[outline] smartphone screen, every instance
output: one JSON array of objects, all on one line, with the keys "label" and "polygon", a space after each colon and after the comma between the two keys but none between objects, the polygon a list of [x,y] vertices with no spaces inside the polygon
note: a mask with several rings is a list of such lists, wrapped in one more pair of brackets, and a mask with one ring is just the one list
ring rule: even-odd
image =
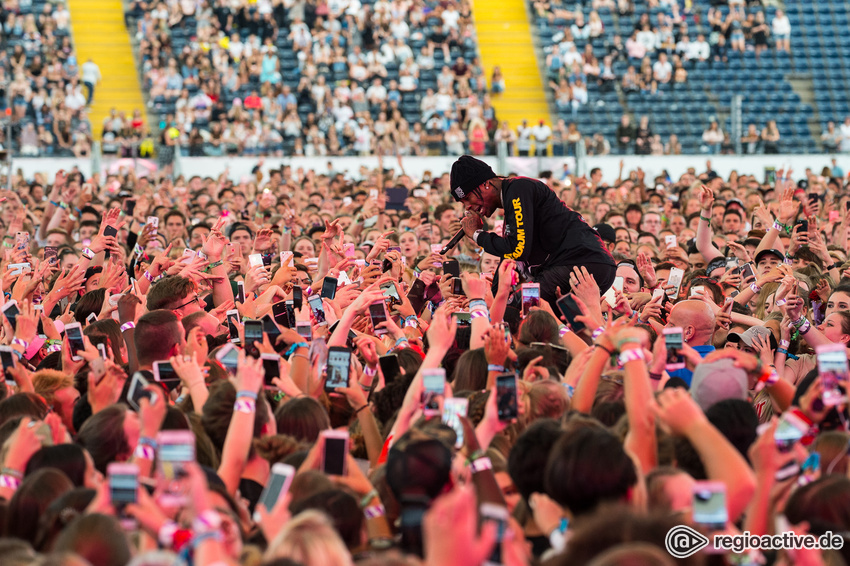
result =
[{"label": "smartphone screen", "polygon": [[394,381],[401,373],[401,372],[397,354],[389,354],[378,358],[379,365],[384,378],[385,384],[388,384]]},{"label": "smartphone screen", "polygon": [[72,356],[76,355],[76,353],[85,349],[82,332],[80,326],[70,326],[66,326],[66,334],[71,348]]},{"label": "smartphone screen", "polygon": [[240,341],[238,329],[237,325],[235,324],[239,322],[239,316],[238,311],[234,310],[227,312],[226,318],[228,326],[229,332],[229,337],[231,342],[237,343]]},{"label": "smartphone screen", "polygon": [[496,383],[497,407],[498,416],[501,421],[506,422],[517,418],[518,414],[517,393],[516,376],[511,373],[497,376]]},{"label": "smartphone screen", "polygon": [[4,372],[9,368],[15,368],[15,356],[10,348],[3,345],[0,349],[0,363]]},{"label": "smartphone screen", "polygon": [[583,322],[575,320],[577,316],[581,315],[581,311],[578,305],[572,295],[568,294],[560,299],[557,303],[560,309],[572,331],[577,333],[585,329],[585,325]]},{"label": "smartphone screen", "polygon": [[126,463],[116,468],[110,466],[108,472],[110,495],[111,504],[121,507],[128,504],[133,504],[137,502],[138,480],[138,470],[133,471],[128,468],[125,472],[123,469]]},{"label": "smartphone screen", "polygon": [[337,288],[338,282],[337,278],[329,277],[325,277],[322,287],[321,294],[321,298],[326,298],[332,300],[335,298],[335,293]]},{"label": "smartphone screen", "polygon": [[247,353],[252,354],[256,353],[256,347],[255,343],[262,343],[263,339],[263,324],[261,321],[253,320],[249,320],[244,322],[244,330],[245,342],[244,347]]},{"label": "smartphone screen", "polygon": [[273,380],[280,377],[280,356],[275,354],[261,354],[264,372],[264,384],[269,387],[273,386]]},{"label": "smartphone screen", "polygon": [[668,296],[678,296],[683,278],[684,273],[682,269],[676,268],[671,268],[668,278],[667,285],[674,288],[667,290]]},{"label": "smartphone screen", "polygon": [[312,341],[312,325],[308,322],[302,322],[300,321],[296,323],[296,330],[298,334],[304,338],[308,342]]},{"label": "smartphone screen", "polygon": [[325,315],[324,307],[321,296],[311,295],[308,300],[312,315],[317,324],[322,325],[326,325],[327,323]]},{"label": "smartphone screen", "polygon": [[263,332],[268,336],[271,343],[275,344],[277,337],[282,333],[272,317],[267,314],[262,318],[263,328]]},{"label": "smartphone screen", "polygon": [[133,374],[130,386],[127,395],[127,403],[137,411],[140,409],[140,401],[144,398],[150,398],[153,394],[145,390],[149,383],[141,372],[137,372]]},{"label": "smartphone screen", "polygon": [[293,301],[293,306],[296,310],[300,309],[303,305],[303,293],[301,287],[296,285],[292,287],[293,295],[292,303]]},{"label": "smartphone screen", "polygon": [[704,526],[712,531],[724,529],[728,521],[728,515],[726,499],[725,485],[719,482],[696,482],[693,489],[692,510],[694,523]]},{"label": "smartphone screen", "polygon": [[459,448],[463,446],[464,438],[464,432],[460,417],[466,417],[468,409],[468,399],[462,398],[449,398],[444,400],[442,418],[442,422],[453,429],[456,434],[456,440],[455,447]]},{"label": "smartphone screen", "polygon": [[531,308],[539,306],[540,294],[540,289],[539,284],[524,284],[521,289],[522,297],[522,312],[523,318],[529,314]]},{"label": "smartphone screen", "polygon": [[395,286],[392,282],[388,282],[381,286],[381,288],[383,291],[383,296],[391,299],[391,304],[400,304],[401,300]]},{"label": "smartphone screen", "polygon": [[753,269],[752,264],[748,263],[739,268],[741,271],[742,281],[745,282],[749,279],[755,277],[755,274]]},{"label": "smartphone screen", "polygon": [[351,353],[349,349],[345,347],[332,347],[328,350],[327,373],[327,378],[325,384],[325,389],[335,389],[348,387],[349,383],[349,374]]},{"label": "smartphone screen", "polygon": [[262,493],[258,502],[263,504],[268,511],[272,510],[282,496],[286,494],[293,479],[295,474],[295,469],[291,466],[283,464],[276,464],[272,469],[269,479]]},{"label": "smartphone screen", "polygon": [[439,411],[439,402],[438,398],[445,395],[445,385],[446,379],[445,370],[440,368],[423,370],[423,395],[422,402],[426,410],[431,411]]},{"label": "smartphone screen", "polygon": [[237,291],[236,302],[242,303],[246,302],[245,301],[244,283],[241,281],[237,281]]},{"label": "smartphone screen", "polygon": [[280,302],[273,304],[272,311],[275,321],[280,325],[287,328],[290,328],[289,318],[287,310],[285,301],[280,301]]},{"label": "smartphone screen", "polygon": [[816,348],[819,375],[823,389],[822,398],[824,405],[833,406],[841,404],[847,397],[839,386],[843,384],[846,388],[848,376],[848,359],[843,345],[827,345]]},{"label": "smartphone screen", "polygon": [[369,313],[373,328],[376,335],[381,336],[387,333],[387,330],[383,328],[378,328],[379,324],[387,321],[385,307],[383,302],[378,302],[376,303],[372,303],[369,307]]},{"label": "smartphone screen", "polygon": [[326,436],[324,448],[323,470],[325,474],[340,476],[344,475],[345,471],[345,463],[347,451],[348,438],[343,438]]},{"label": "smartphone screen", "polygon": [[3,314],[8,320],[13,330],[16,329],[16,318],[20,312],[15,301],[9,301],[3,310]]},{"label": "smartphone screen", "polygon": [[125,216],[132,217],[134,213],[136,204],[136,200],[132,199],[125,199],[123,209]]},{"label": "smartphone screen", "polygon": [[455,277],[452,281],[453,283],[452,294],[457,295],[465,295],[463,290],[462,281],[459,277]]},{"label": "smartphone screen", "polygon": [[43,257],[44,261],[50,264],[57,262],[58,252],[58,248],[54,246],[44,246],[44,253]]},{"label": "smartphone screen", "polygon": [[163,385],[170,391],[180,386],[181,381],[174,370],[170,362],[154,362],[153,368],[155,379]]},{"label": "smartphone screen", "polygon": [[223,356],[218,358],[219,361],[229,373],[234,376],[236,375],[238,367],[238,357],[239,353],[236,348],[232,348]]},{"label": "smartphone screen", "polygon": [[684,357],[680,352],[683,346],[683,332],[681,328],[673,328],[663,330],[667,352],[666,370],[671,371],[685,368]]}]

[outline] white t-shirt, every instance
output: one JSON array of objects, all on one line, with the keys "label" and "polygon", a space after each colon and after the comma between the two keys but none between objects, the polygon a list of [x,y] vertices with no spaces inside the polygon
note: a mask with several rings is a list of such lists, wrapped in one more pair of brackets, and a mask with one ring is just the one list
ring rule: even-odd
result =
[{"label": "white t-shirt", "polygon": [[840,144],[840,148],[842,152],[850,152],[850,125],[845,123],[840,126],[840,132],[842,139]]},{"label": "white t-shirt", "polygon": [[542,125],[539,124],[531,128],[531,135],[537,143],[544,142],[549,140],[552,134],[551,128],[547,125],[544,124]]},{"label": "white t-shirt", "polygon": [[772,21],[771,28],[772,26],[772,33],[775,35],[787,35],[791,33],[791,27],[789,18],[785,16],[780,17],[775,17]]},{"label": "white t-shirt", "polygon": [[665,80],[671,76],[672,72],[672,64],[668,61],[662,63],[661,61],[657,61],[653,66],[653,71],[656,76],[657,80]]}]

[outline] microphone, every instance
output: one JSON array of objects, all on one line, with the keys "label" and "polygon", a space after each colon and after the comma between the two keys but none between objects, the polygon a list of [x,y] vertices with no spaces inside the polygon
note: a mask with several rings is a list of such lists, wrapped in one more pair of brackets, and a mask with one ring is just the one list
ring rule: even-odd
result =
[{"label": "microphone", "polygon": [[440,252],[440,255],[444,255],[452,249],[461,241],[465,234],[465,233],[462,227],[452,238]]}]

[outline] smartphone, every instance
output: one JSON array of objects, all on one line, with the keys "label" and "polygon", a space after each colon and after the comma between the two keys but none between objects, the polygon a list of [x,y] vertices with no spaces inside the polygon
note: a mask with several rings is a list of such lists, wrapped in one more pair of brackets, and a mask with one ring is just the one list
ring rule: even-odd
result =
[{"label": "smartphone", "polygon": [[165,478],[170,481],[178,478],[185,477],[185,464],[195,461],[195,438],[192,432],[188,430],[164,430],[157,434],[156,441],[158,445],[157,456],[160,471],[162,471]]},{"label": "smartphone", "polygon": [[[438,244],[431,244],[430,249],[432,254],[437,254],[439,255],[442,250],[442,245]],[[440,267],[443,265],[439,262],[437,262],[432,264],[433,267]]]},{"label": "smartphone", "polygon": [[256,320],[246,320],[244,323],[244,332],[245,342],[243,346],[247,354],[257,358],[259,353],[255,343],[263,343],[263,325],[262,321]]},{"label": "smartphone", "polygon": [[313,318],[318,325],[325,326],[328,324],[326,318],[322,298],[318,295],[313,294],[308,299],[308,304],[310,307]]},{"label": "smartphone", "polygon": [[65,332],[68,339],[71,351],[71,359],[74,361],[79,361],[83,358],[76,353],[85,350],[85,346],[80,323],[72,323],[65,326]]},{"label": "smartphone", "polygon": [[742,282],[746,283],[750,278],[755,278],[755,274],[751,263],[747,263],[739,268],[741,270]]},{"label": "smartphone", "polygon": [[808,231],[808,220],[805,219],[797,221],[797,225],[800,227],[797,229],[797,233],[800,234],[807,233]]},{"label": "smartphone", "polygon": [[385,385],[392,383],[401,373],[401,371],[397,354],[388,354],[378,358],[379,365],[384,379]]},{"label": "smartphone", "polygon": [[321,292],[321,298],[326,298],[332,301],[335,297],[335,293],[338,285],[338,280],[333,277],[325,277],[323,281]]},{"label": "smartphone", "polygon": [[10,346],[0,346],[0,365],[5,373],[7,369],[16,367],[16,355],[13,350]]},{"label": "smartphone", "polygon": [[272,305],[272,312],[275,322],[284,327],[289,328],[291,327],[289,319],[289,315],[287,310],[285,301],[281,301]]},{"label": "smartphone", "polygon": [[703,286],[693,286],[690,290],[689,297],[701,297],[705,291],[705,287]]},{"label": "smartphone", "polygon": [[381,288],[383,292],[383,296],[389,298],[391,305],[401,304],[402,302],[399,295],[394,283],[390,281],[381,285],[380,289]]},{"label": "smartphone", "polygon": [[479,507],[479,513],[482,522],[492,522],[497,525],[496,542],[491,553],[484,562],[484,566],[500,566],[504,563],[502,553],[502,544],[509,525],[509,516],[507,508],[501,505],[490,503],[482,503]]},{"label": "smartphone", "polygon": [[657,299],[662,298],[665,296],[664,291],[661,287],[654,289],[652,295],[652,301],[656,301]]},{"label": "smartphone", "polygon": [[815,348],[818,365],[818,370],[823,390],[821,398],[825,406],[836,406],[846,401],[846,395],[841,386],[846,387],[848,376],[848,360],[845,346],[839,343],[822,345]]},{"label": "smartphone", "polygon": [[[103,235],[107,237],[111,236],[113,237],[117,237],[119,231],[113,226],[107,225],[104,230]],[[110,250],[106,249],[104,252],[104,257],[109,258],[110,256]]]},{"label": "smartphone", "polygon": [[278,326],[273,318],[268,313],[262,318],[263,328],[263,332],[269,337],[269,341],[273,344],[275,344],[278,336],[280,336],[281,332]]},{"label": "smartphone", "polygon": [[675,267],[670,269],[669,276],[668,275],[667,285],[674,288],[667,290],[667,295],[671,297],[676,297],[679,295],[684,273],[683,269],[675,268]]},{"label": "smartphone", "polygon": [[261,267],[266,268],[264,263],[262,254],[249,254],[249,263],[251,267]]},{"label": "smartphone", "polygon": [[288,328],[294,328],[296,325],[296,317],[294,309],[294,304],[293,300],[285,300],[285,309],[288,322]]},{"label": "smartphone", "polygon": [[675,235],[669,235],[665,236],[665,242],[666,248],[673,248],[677,246],[677,240]]},{"label": "smartphone", "polygon": [[455,259],[450,259],[442,262],[442,267],[444,274],[447,274],[454,278],[460,278],[460,269],[459,262]]},{"label": "smartphone", "polygon": [[456,312],[453,312],[451,316],[455,320],[458,325],[471,325],[471,313],[467,312],[460,311]]},{"label": "smartphone", "polygon": [[181,258],[181,262],[185,264],[190,264],[196,253],[193,249],[185,248],[183,254]]},{"label": "smartphone", "polygon": [[227,311],[226,316],[227,323],[229,331],[229,338],[232,343],[239,343],[240,341],[237,323],[241,322],[240,316],[238,310],[234,309]]},{"label": "smartphone", "polygon": [[[18,308],[16,300],[8,300],[2,308],[2,312],[9,322],[13,330],[16,329],[16,319],[20,312]],[[76,324],[79,326],[79,323]]]},{"label": "smartphone", "polygon": [[540,285],[537,283],[526,283],[521,286],[522,308],[522,316],[525,317],[529,314],[531,308],[539,306],[540,298]]},{"label": "smartphone", "polygon": [[16,232],[15,239],[16,250],[28,250],[29,248],[30,234],[27,232]]},{"label": "smartphone", "polygon": [[292,289],[293,297],[292,299],[293,307],[297,310],[301,309],[303,305],[303,294],[302,289],[299,285],[294,285]]},{"label": "smartphone", "polygon": [[351,243],[347,243],[343,245],[343,249],[344,257],[350,259],[354,259],[356,254],[355,244]]},{"label": "smartphone", "polygon": [[152,369],[153,371],[154,380],[160,383],[170,391],[177,389],[180,385],[181,381],[170,362],[158,361],[153,363]]},{"label": "smartphone", "polygon": [[322,452],[322,462],[321,469],[325,474],[333,476],[345,476],[347,471],[347,462],[349,439],[349,431],[325,430],[320,433],[324,440],[324,448]]},{"label": "smartphone", "polygon": [[517,384],[516,375],[512,373],[508,373],[497,376],[496,381],[496,399],[498,416],[500,421],[505,422],[510,422],[518,417],[518,409]]},{"label": "smartphone", "polygon": [[468,409],[468,398],[448,398],[444,400],[442,416],[442,422],[453,429],[456,434],[455,448],[462,448],[464,441],[464,432],[460,417],[466,417]]},{"label": "smartphone", "polygon": [[422,402],[426,416],[433,416],[440,413],[440,408],[439,399],[445,395],[446,372],[444,368],[434,368],[432,369],[422,370],[422,379],[423,385],[421,402]]},{"label": "smartphone", "polygon": [[312,341],[312,327],[309,321],[296,321],[296,329],[297,333],[301,336],[308,342]]},{"label": "smartphone", "polygon": [[159,218],[155,216],[148,216],[146,220],[146,224],[149,225],[153,226],[154,230],[153,228],[152,235],[156,235],[158,231],[157,229],[158,229]]},{"label": "smartphone", "polygon": [[31,264],[27,262],[23,263],[7,264],[7,270],[10,275],[19,275],[31,272]]},{"label": "smartphone", "polygon": [[216,359],[228,372],[231,376],[235,376],[237,372],[239,352],[237,348],[231,343],[226,343],[216,354]]},{"label": "smartphone", "polygon": [[44,249],[43,260],[49,264],[52,264],[58,261],[58,247],[54,246],[45,246]]},{"label": "smartphone", "polygon": [[86,317],[86,324],[88,325],[94,322],[97,322],[97,314],[93,312]]},{"label": "smartphone", "polygon": [[809,432],[809,425],[792,412],[786,411],[781,416],[774,434],[774,438],[779,452],[787,452]]},{"label": "smartphone", "polygon": [[123,212],[125,216],[132,217],[134,213],[136,204],[136,199],[126,199],[123,204]]},{"label": "smartphone", "polygon": [[135,372],[131,379],[126,398],[128,404],[138,412],[140,409],[140,402],[144,397],[155,401],[155,393],[145,390],[150,384],[141,372]]},{"label": "smartphone", "polygon": [[726,269],[727,271],[731,271],[738,268],[738,258],[736,257],[731,257],[726,259]]},{"label": "smartphone", "polygon": [[124,508],[129,504],[137,503],[139,483],[139,467],[135,464],[114,462],[107,465],[107,474],[110,497],[110,502],[118,514],[122,528],[131,528],[135,526],[135,522],[129,517],[124,514]]},{"label": "smartphone", "polygon": [[274,387],[273,380],[280,377],[280,356],[277,354],[269,354],[263,353],[261,356],[264,372],[264,383],[266,387]]},{"label": "smartphone", "polygon": [[666,370],[671,371],[685,368],[684,357],[681,353],[683,345],[683,330],[680,326],[673,328],[667,328],[663,329],[663,333],[667,352]]},{"label": "smartphone", "polygon": [[244,281],[237,281],[237,289],[236,302],[243,303],[244,305],[245,300]]},{"label": "smartphone", "polygon": [[294,267],[294,256],[293,252],[289,251],[284,251],[280,253],[281,266],[290,267]]},{"label": "smartphone", "polygon": [[572,331],[578,333],[585,329],[585,325],[583,322],[576,320],[576,317],[582,314],[580,308],[571,294],[567,294],[557,301],[557,304]]},{"label": "smartphone", "polygon": [[106,349],[106,345],[103,343],[98,343],[96,346],[99,352],[101,359],[105,360],[108,359],[108,354]]},{"label": "smartphone", "polygon": [[93,359],[90,363],[90,367],[94,378],[95,384],[98,384],[102,381],[106,374],[106,369],[103,357],[98,357]]},{"label": "smartphone", "polygon": [[328,349],[327,372],[325,387],[326,391],[333,391],[340,388],[345,388],[349,386],[349,376],[351,360],[351,350],[347,347],[334,346]]},{"label": "smartphone", "polygon": [[[258,500],[258,504],[262,503],[269,513],[281,498],[287,494],[289,490],[296,473],[295,468],[291,465],[280,463],[276,463],[272,466],[269,478]],[[253,519],[258,522],[261,519],[259,513],[255,510]]]},{"label": "smartphone", "polygon": [[692,494],[692,518],[694,523],[705,528],[710,531],[717,531],[725,528],[728,521],[728,516],[726,496],[726,487],[724,483],[713,481],[698,481],[694,483]]},{"label": "smartphone", "polygon": [[378,325],[387,321],[387,315],[385,305],[383,301],[377,301],[369,305],[369,314],[375,335],[381,337],[389,332],[384,328],[378,328]]},{"label": "smartphone", "polygon": [[465,294],[463,290],[462,280],[458,277],[454,277],[452,280],[452,294],[457,295],[464,296]]}]

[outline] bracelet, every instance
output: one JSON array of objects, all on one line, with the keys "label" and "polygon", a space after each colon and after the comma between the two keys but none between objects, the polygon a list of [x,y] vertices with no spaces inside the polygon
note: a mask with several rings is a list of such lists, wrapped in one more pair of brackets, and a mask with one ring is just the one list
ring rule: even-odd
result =
[{"label": "bracelet", "polygon": [[234,411],[241,412],[241,413],[250,414],[254,413],[256,409],[256,405],[254,400],[249,398],[238,398],[234,404]]},{"label": "bracelet", "polygon": [[150,446],[146,446],[140,443],[137,446],[134,451],[134,457],[150,461],[153,461],[155,457],[155,450]]},{"label": "bracelet", "polygon": [[784,231],[785,229],[785,225],[777,220],[774,220],[772,227],[774,229],[780,232],[780,233]]},{"label": "bracelet", "polygon": [[470,467],[472,475],[479,472],[492,469],[492,463],[489,457],[481,457],[471,462]]},{"label": "bracelet", "polygon": [[381,517],[385,516],[386,512],[384,506],[379,503],[378,504],[370,506],[364,509],[364,515],[367,520],[375,519]]},{"label": "bracelet", "polygon": [[761,287],[757,285],[758,284],[754,282],[749,285],[750,289],[756,294],[757,294],[761,291]]},{"label": "bracelet", "polygon": [[411,315],[411,316],[405,318],[404,321],[404,327],[412,327],[414,328],[418,326],[418,319],[415,315]]},{"label": "bracelet", "polygon": [[193,522],[192,526],[194,533],[207,533],[213,531],[218,531],[221,527],[221,518],[218,513],[212,510],[206,510],[197,515]]},{"label": "bracelet", "polygon": [[474,310],[470,311],[470,318],[473,319],[481,318],[486,317],[489,319],[489,314],[490,313],[485,310],[479,308]]},{"label": "bracelet", "polygon": [[81,253],[81,255],[85,258],[90,261],[94,258],[95,254],[89,249],[91,248],[84,248]]},{"label": "bracelet", "polygon": [[362,497],[359,503],[359,508],[363,509],[367,508],[372,500],[376,498],[379,498],[379,494],[377,490],[373,488]]},{"label": "bracelet", "polygon": [[150,272],[146,270],[143,274],[143,277],[149,281],[151,283],[155,282],[154,281],[154,277],[150,274]]},{"label": "bracelet", "polygon": [[563,324],[559,326],[559,337],[562,338],[567,334],[571,332],[570,328],[567,326]]},{"label": "bracelet", "polygon": [[784,339],[780,339],[779,344],[780,347],[784,348],[788,348],[790,345],[790,341]]},{"label": "bracelet", "polygon": [[710,223],[711,222],[711,218],[703,216],[701,212],[699,215],[700,220],[702,220]]},{"label": "bracelet", "polygon": [[604,351],[610,356],[614,356],[615,352],[612,350],[605,347],[598,343],[594,343],[593,346],[603,350]]},{"label": "bracelet", "polygon": [[802,323],[798,326],[795,324],[800,335],[805,335],[811,328],[811,324],[808,320],[804,318]]},{"label": "bracelet", "polygon": [[363,370],[364,375],[368,377],[373,377],[378,374],[377,373],[377,368],[372,368],[367,365]]},{"label": "bracelet", "polygon": [[13,246],[13,245],[5,241],[4,241],[2,245],[6,248],[12,248]]},{"label": "bracelet", "polygon": [[616,347],[616,351],[620,351],[624,345],[628,343],[632,343],[640,345],[642,341],[636,337],[625,337],[617,342]]},{"label": "bracelet", "polygon": [[787,300],[785,299],[780,299],[775,301],[775,306],[780,307],[785,305],[786,303],[787,305]]},{"label": "bracelet", "polygon": [[466,464],[471,466],[473,462],[480,458],[484,457],[485,453],[480,448],[473,451],[466,459]]},{"label": "bracelet", "polygon": [[[368,403],[366,404],[365,404],[356,410],[355,409],[354,416],[359,415],[360,412],[369,407]],[[363,387],[361,383],[361,388]]]},{"label": "bracelet", "polygon": [[492,364],[488,364],[488,372],[504,372],[505,370],[504,366],[502,365]]},{"label": "bracelet", "polygon": [[605,328],[601,326],[597,328],[591,333],[591,337],[594,341],[595,340],[601,335],[605,332]]},{"label": "bracelet", "polygon": [[302,348],[309,348],[309,344],[305,342],[298,342],[292,344],[287,350],[284,355],[289,356],[293,354],[297,349]]},{"label": "bracelet", "polygon": [[15,477],[3,473],[0,477],[0,488],[6,488],[10,489],[15,490],[20,486],[21,480]]},{"label": "bracelet", "polygon": [[789,354],[789,352],[786,347],[780,347],[775,351],[779,354],[782,354],[786,356],[786,358]]},{"label": "bracelet", "polygon": [[156,440],[152,438],[148,437],[140,437],[138,441],[138,445],[148,446],[154,450],[158,450],[158,444]]},{"label": "bracelet", "polygon": [[69,209],[69,205],[67,203],[63,202],[59,202],[58,205],[61,208],[66,210]]},{"label": "bracelet", "polygon": [[237,391],[236,397],[237,399],[244,398],[248,398],[254,401],[256,401],[258,397],[258,393],[248,390]]},{"label": "bracelet", "polygon": [[660,373],[649,372],[648,374],[650,379],[654,381],[659,381],[662,379],[663,375],[664,374]]},{"label": "bracelet", "polygon": [[4,467],[0,470],[0,474],[17,478],[21,480],[23,479],[23,473],[19,471],[9,467]]},{"label": "bracelet", "polygon": [[14,345],[19,345],[23,347],[24,351],[28,350],[29,344],[29,343],[19,338],[15,337],[12,341],[13,346]]},{"label": "bracelet", "polygon": [[483,299],[474,299],[469,301],[469,306],[470,310],[475,307],[478,306],[483,306],[486,310],[487,308],[487,304],[485,300]]},{"label": "bracelet", "polygon": [[58,202],[51,200],[49,200],[49,204],[50,204],[56,207],[61,207],[61,204]]},{"label": "bracelet", "polygon": [[120,330],[122,333],[126,331],[131,330],[135,328],[135,322],[131,321],[125,323],[120,326]]},{"label": "bracelet", "polygon": [[396,348],[400,346],[401,344],[409,342],[407,341],[409,340],[405,337],[400,337],[402,338],[397,339],[395,343],[395,346]]},{"label": "bracelet", "polygon": [[645,361],[645,354],[642,348],[633,348],[621,352],[619,356],[619,362],[622,366],[630,362],[639,361]]},{"label": "bracelet", "polygon": [[217,267],[223,265],[223,260],[220,260],[209,264],[204,270],[204,272],[208,272]]}]

